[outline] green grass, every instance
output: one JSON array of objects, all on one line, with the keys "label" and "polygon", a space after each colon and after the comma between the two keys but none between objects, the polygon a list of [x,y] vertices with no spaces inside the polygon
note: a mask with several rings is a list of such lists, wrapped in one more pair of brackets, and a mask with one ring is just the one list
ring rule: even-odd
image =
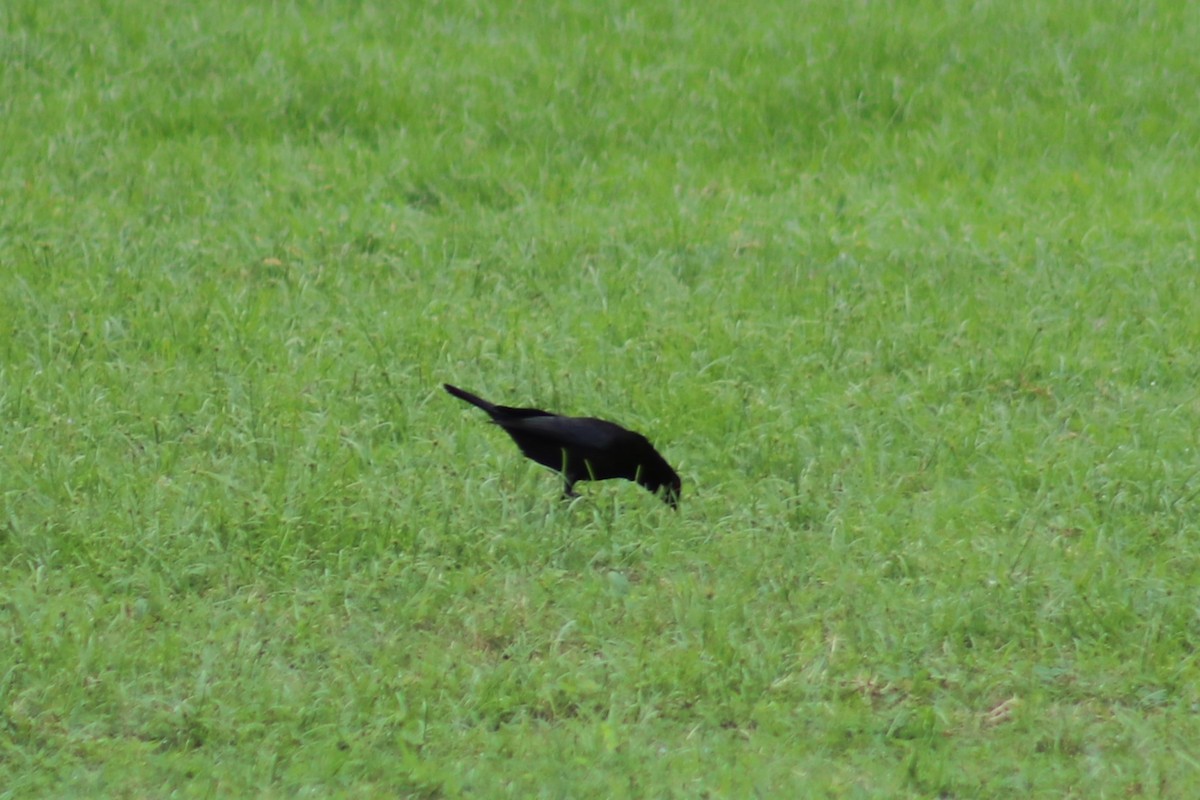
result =
[{"label": "green grass", "polygon": [[[0,20],[0,796],[796,797],[1190,797],[1200,777],[1200,265],[1197,261],[1200,167],[1200,10],[1188,3],[756,2],[723,8],[683,2],[150,4],[11,0]],[[583,500],[562,504],[554,476],[523,460],[505,437],[439,389],[447,379],[504,402],[610,417],[647,433],[685,477],[679,515],[628,483],[585,484]]]}]

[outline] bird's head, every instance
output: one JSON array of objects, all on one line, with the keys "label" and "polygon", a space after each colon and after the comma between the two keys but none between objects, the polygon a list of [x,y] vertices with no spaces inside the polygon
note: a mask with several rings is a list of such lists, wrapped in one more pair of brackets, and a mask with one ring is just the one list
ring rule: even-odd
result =
[{"label": "bird's head", "polygon": [[674,509],[678,510],[679,503],[681,496],[681,480],[678,475],[674,475],[672,481],[665,485],[661,491],[663,499]]},{"label": "bird's head", "polygon": [[659,497],[674,509],[678,509],[681,493],[682,482],[678,474],[664,463],[659,470],[644,472],[639,476],[638,483]]}]

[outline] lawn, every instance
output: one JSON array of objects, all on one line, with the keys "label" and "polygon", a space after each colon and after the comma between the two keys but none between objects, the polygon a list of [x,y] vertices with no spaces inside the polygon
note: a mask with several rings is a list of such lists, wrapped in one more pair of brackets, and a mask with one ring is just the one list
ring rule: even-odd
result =
[{"label": "lawn", "polygon": [[[178,4],[9,0],[0,19],[0,798],[16,797],[1192,797],[1200,780],[1200,86],[1200,7],[1181,2],[778,2],[377,3],[336,0]],[[584,483],[576,501],[478,413],[440,390],[447,380],[499,402],[609,418],[647,434],[685,480],[678,513],[629,482]]]}]

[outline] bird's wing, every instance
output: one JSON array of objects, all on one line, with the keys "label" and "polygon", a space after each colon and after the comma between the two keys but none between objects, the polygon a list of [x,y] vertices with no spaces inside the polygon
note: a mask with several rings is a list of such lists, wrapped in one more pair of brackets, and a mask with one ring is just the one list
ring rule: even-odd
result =
[{"label": "bird's wing", "polygon": [[620,426],[606,421],[592,418],[577,418],[552,415],[531,417],[498,421],[504,428],[516,435],[523,434],[553,441],[556,445],[563,447],[592,450],[603,450],[613,445],[620,435],[626,433]]}]

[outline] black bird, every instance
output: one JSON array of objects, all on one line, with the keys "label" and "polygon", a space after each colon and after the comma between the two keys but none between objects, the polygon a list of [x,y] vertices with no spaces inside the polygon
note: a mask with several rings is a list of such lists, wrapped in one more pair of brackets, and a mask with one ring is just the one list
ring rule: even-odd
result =
[{"label": "black bird", "polygon": [[673,508],[677,508],[681,489],[681,479],[645,437],[611,422],[595,418],[566,417],[538,409],[496,405],[453,385],[443,384],[448,393],[482,409],[511,436],[525,456],[538,463],[562,473],[565,481],[565,496],[574,496],[573,486],[577,481],[622,478],[634,481],[659,496]]}]

